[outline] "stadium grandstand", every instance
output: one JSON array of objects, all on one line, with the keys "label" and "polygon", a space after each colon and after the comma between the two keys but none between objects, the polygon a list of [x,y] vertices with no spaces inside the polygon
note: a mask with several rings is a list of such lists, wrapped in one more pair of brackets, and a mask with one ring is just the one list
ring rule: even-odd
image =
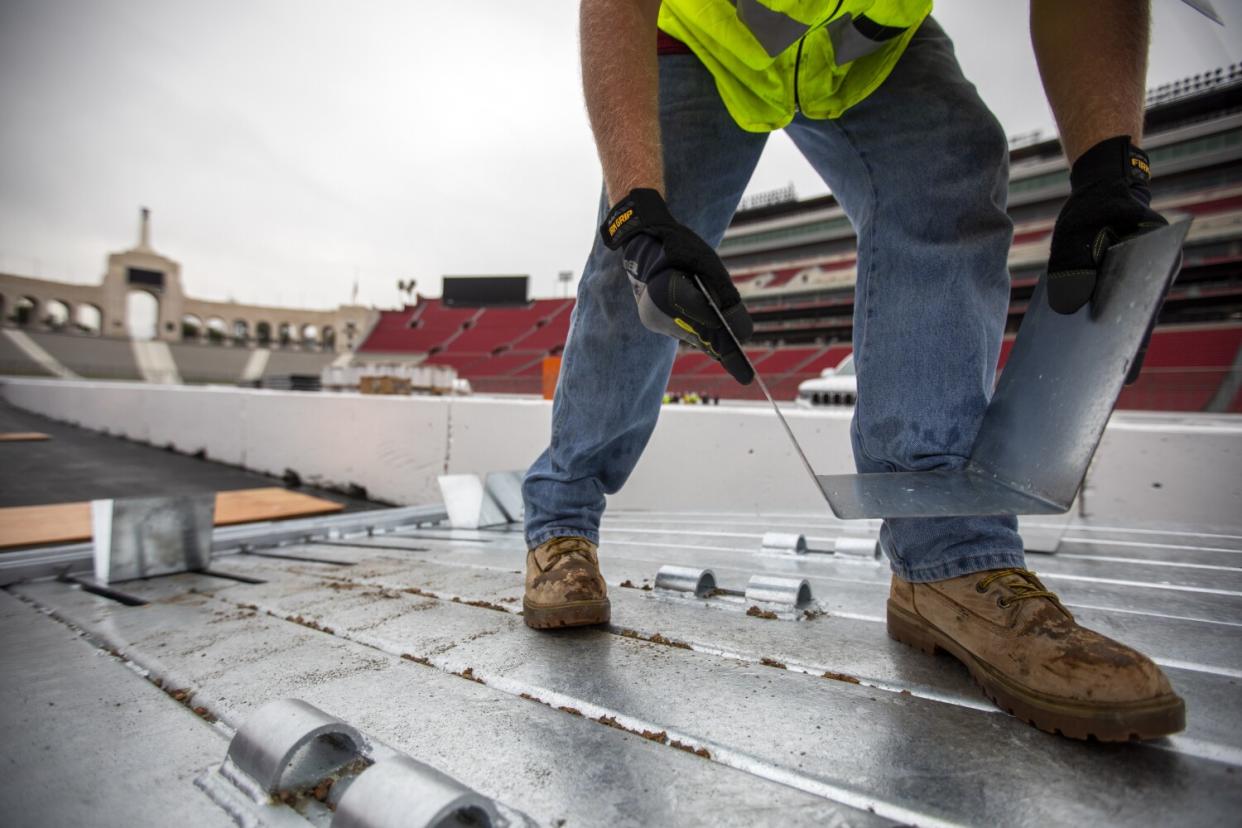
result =
[{"label": "stadium grandstand", "polygon": [[[473,302],[420,296],[398,311],[343,306],[335,311],[302,311],[201,302],[181,294],[178,265],[150,248],[148,217],[144,210],[138,246],[112,257],[102,286],[69,285],[0,274],[0,373],[167,382],[263,384],[291,376],[316,377],[331,365],[448,366],[480,393],[540,393],[545,359],[560,355],[570,326],[572,299],[538,299],[514,304],[511,293]],[[1149,90],[1144,144],[1154,164],[1153,205],[1162,212],[1194,215],[1181,271],[1160,314],[1140,380],[1122,393],[1119,408],[1182,411],[1242,411],[1242,66],[1235,65]],[[838,364],[850,352],[857,242],[850,220],[831,194],[799,201],[792,187],[749,197],[735,215],[719,249],[755,321],[755,337],[746,351],[779,399],[794,400],[799,384]],[[1034,133],[1011,138],[1009,212],[1015,227],[1009,261],[1012,289],[1002,367],[1046,261],[1054,220],[1069,189],[1067,167],[1057,140]],[[732,399],[759,399],[759,388],[738,386],[706,355],[685,349],[675,358],[669,392]],[[149,342],[125,337],[126,292],[150,295],[158,302],[157,326]]]},{"label": "stadium grandstand", "polygon": [[[1235,65],[1149,90],[1145,145],[1158,172],[1153,185],[1154,206],[1163,212],[1195,215],[1180,274],[1162,310],[1139,381],[1124,391],[1119,406],[1126,409],[1242,411],[1242,126],[1242,67]],[[854,228],[832,195],[798,201],[788,188],[749,199],[737,212],[719,250],[755,319],[755,337],[747,352],[778,398],[793,400],[800,382],[818,376],[850,353],[856,256]],[[425,355],[429,362],[451,365],[479,391],[538,393],[541,359],[561,352],[572,308],[569,300],[538,300],[521,309],[445,307],[438,299],[420,297],[414,306],[386,312],[358,350],[364,355]],[[1012,290],[1002,367],[1047,257],[1053,224],[1069,188],[1068,170],[1057,140],[1030,133],[1011,140],[1009,212],[1016,228],[1009,260]],[[758,388],[737,386],[711,358],[686,349],[675,360],[668,390],[731,398],[759,399]]]},{"label": "stadium grandstand", "polygon": [[377,323],[358,350],[359,358],[379,360],[409,358],[425,354],[427,363],[454,367],[460,377],[468,378],[474,391],[496,393],[539,393],[543,359],[560,354],[568,331],[573,301],[568,299],[535,300],[523,307],[446,307],[441,300],[419,297],[417,305],[397,311],[382,311]]}]

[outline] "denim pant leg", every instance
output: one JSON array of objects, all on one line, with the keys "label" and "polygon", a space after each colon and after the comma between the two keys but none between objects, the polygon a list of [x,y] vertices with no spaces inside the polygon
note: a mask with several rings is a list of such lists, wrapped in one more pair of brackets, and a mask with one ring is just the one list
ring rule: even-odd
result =
[{"label": "denim pant leg", "polygon": [[[1007,193],[1007,147],[1003,131],[958,67],[951,41],[933,20],[927,20],[887,80],[876,92],[835,121],[797,120],[787,128],[791,138],[829,185],[858,231],[858,261],[853,336],[859,387],[851,434],[859,472],[909,471],[960,468],[966,463],[992,390],[1009,298],[1007,255],[1013,231],[1005,209]],[[1023,547],[1013,517],[887,519],[880,539],[896,573],[909,581],[934,581],[985,569],[1024,565]]]},{"label": "denim pant leg", "polygon": [[[527,544],[531,548],[553,537],[579,534],[596,543],[606,495],[618,491],[632,472],[655,426],[676,350],[676,340],[643,328],[619,253],[606,249],[597,234],[578,291],[553,406],[551,444],[528,470],[523,486]],[[747,133],[736,126],[723,106],[710,73],[690,54],[660,57],[660,108],[667,201],[673,215],[714,246],[720,241],[766,142],[766,134]],[[605,195],[600,202],[600,222],[608,208]]]}]

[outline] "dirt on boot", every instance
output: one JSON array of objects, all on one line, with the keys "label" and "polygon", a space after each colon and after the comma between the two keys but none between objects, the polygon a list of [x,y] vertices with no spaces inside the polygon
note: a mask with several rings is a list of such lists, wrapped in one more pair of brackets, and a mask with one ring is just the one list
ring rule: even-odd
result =
[{"label": "dirt on boot", "polygon": [[607,624],[610,619],[610,603],[607,597],[605,583],[600,573],[596,545],[581,537],[564,537],[552,539],[529,551],[527,557],[526,589],[523,602],[525,623],[531,628],[540,629]]},{"label": "dirt on boot", "polygon": [[1155,738],[1182,731],[1185,725],[1185,707],[1158,666],[1141,653],[1078,624],[1053,593],[1029,570],[1013,568],[981,572],[930,583],[911,583],[893,575],[886,622],[890,637],[931,654],[944,651],[963,663],[988,697],[1002,709],[1040,729],[1073,738],[1112,741]]}]

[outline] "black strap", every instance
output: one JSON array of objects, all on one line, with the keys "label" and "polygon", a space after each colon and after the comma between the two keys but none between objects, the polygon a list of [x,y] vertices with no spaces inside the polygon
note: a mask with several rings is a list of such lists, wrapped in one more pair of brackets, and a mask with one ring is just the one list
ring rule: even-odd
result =
[{"label": "black strap", "polygon": [[600,232],[605,245],[611,249],[617,249],[636,234],[662,226],[667,226],[676,224],[658,191],[647,188],[639,188],[632,191],[612,207],[600,228]]},{"label": "black strap", "polygon": [[901,27],[888,26],[880,24],[862,14],[852,20],[852,24],[858,32],[872,41],[881,42],[889,40],[907,30]]}]

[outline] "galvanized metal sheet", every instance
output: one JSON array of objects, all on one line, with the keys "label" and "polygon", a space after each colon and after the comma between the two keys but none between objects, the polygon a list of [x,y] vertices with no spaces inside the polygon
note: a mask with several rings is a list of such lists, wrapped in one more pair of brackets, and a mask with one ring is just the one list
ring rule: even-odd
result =
[{"label": "galvanized metal sheet", "polygon": [[493,802],[448,776],[429,766],[404,756],[384,760],[365,771],[352,783],[339,803],[331,828],[439,828],[443,826],[473,826],[488,828],[509,824],[507,820],[503,821]]},{"label": "galvanized metal sheet", "polygon": [[214,493],[164,497],[109,499],[91,501],[95,579],[103,584],[207,568],[211,558],[211,545],[215,500]]},{"label": "galvanized metal sheet", "polygon": [[958,470],[939,470],[875,474],[819,475],[817,479],[834,513],[844,519],[883,517],[938,517],[968,515],[1018,514],[1058,514],[1066,510],[1060,506],[1041,500],[970,468]]},{"label": "galvanized metal sheet", "polygon": [[[546,637],[527,630],[514,615],[421,596],[368,599],[325,585],[280,585],[274,582],[243,589],[277,615],[296,614],[388,653],[404,652],[426,660],[442,671],[465,675],[497,688],[653,732],[663,732],[721,762],[851,803],[871,802],[882,817],[927,823],[969,813],[971,821],[993,822],[1013,818],[1012,802],[1021,802],[1024,820],[1165,819],[1209,823],[1238,805],[1224,783],[1229,774],[1223,764],[1150,746],[1100,749],[1052,738],[1000,714],[790,670],[783,664],[742,664],[716,655],[587,630]],[[1013,794],[999,807],[976,783],[984,777]],[[392,601],[413,601],[418,611],[393,612]],[[912,789],[905,782],[913,776],[938,782]],[[1090,779],[1091,797],[1083,796],[1083,779]]]},{"label": "galvanized metal sheet", "polygon": [[[141,616],[55,583],[17,587],[35,600],[79,624],[136,662],[173,676],[196,691],[195,700],[237,727],[254,707],[292,692],[329,713],[347,716],[373,738],[429,764],[489,796],[521,809],[541,824],[649,825],[667,823],[673,814],[682,824],[753,826],[758,812],[779,814],[783,824],[813,826],[883,826],[892,822],[805,791],[672,748],[651,736],[585,718],[591,712],[559,709],[361,644],[256,611],[227,607],[202,594],[184,595],[174,603],[152,603]],[[415,615],[426,599],[408,595],[394,599],[349,589],[332,592],[346,604],[366,603],[384,614]],[[141,583],[142,588],[166,589],[170,580],[199,581],[196,575]],[[501,618],[498,613],[470,608],[486,618]],[[239,596],[256,587],[234,585]]]},{"label": "galvanized metal sheet", "polygon": [[192,786],[195,774],[220,758],[227,743],[223,734],[122,663],[89,644],[63,624],[5,592],[0,592],[0,700],[5,732],[0,744],[0,757],[6,770],[0,789],[0,811],[7,826],[174,825],[189,828],[231,828],[235,823]]},{"label": "galvanized metal sheet", "polygon": [[1038,284],[993,399],[986,410],[967,468],[891,474],[819,476],[819,481],[834,513],[841,518],[1057,513],[1067,510],[1077,493],[1151,319],[1156,312],[1178,263],[1190,221],[1189,217],[1110,248],[1104,262],[1092,301],[1073,315],[1054,313],[1046,301],[1046,275]]},{"label": "galvanized metal sheet", "polygon": [[[1229,768],[1242,769],[1242,635],[1242,567],[1218,563],[1242,543],[1219,539],[1219,552],[1204,552],[1190,539],[1098,529],[1093,546],[1068,538],[1062,555],[1037,562],[1046,582],[1066,597],[1081,621],[1156,656],[1189,704],[1187,733],[1151,744],[1101,747],[1045,736],[993,709],[954,661],[921,654],[888,640],[882,618],[889,573],[883,563],[830,555],[771,555],[758,549],[765,530],[805,533],[827,549],[842,526],[826,520],[765,522],[752,517],[648,520],[617,514],[600,550],[613,604],[613,628],[546,635],[527,630],[519,617],[524,547],[518,532],[431,533],[407,544],[399,535],[287,547],[282,554],[338,559],[352,566],[229,554],[223,567],[267,583],[247,584],[190,573],[125,585],[150,604],[130,609],[57,583],[21,585],[13,589],[195,693],[194,698],[235,727],[269,699],[295,695],[499,801],[519,806],[540,821],[667,822],[671,813],[708,822],[762,822],[754,804],[813,823],[855,818],[869,806],[888,822],[1011,822],[1172,821],[1200,825],[1228,819],[1241,802]],[[696,574],[710,568],[726,587],[774,579],[805,580],[821,600],[793,621],[727,610],[741,596],[678,601],[649,588],[660,565],[672,561]],[[1145,560],[1112,561],[1107,542],[1154,538]],[[591,756],[616,757],[596,774]],[[1001,801],[987,794],[999,785],[1014,795]],[[660,779],[677,778],[676,794]]]},{"label": "galvanized metal sheet", "polygon": [[[718,531],[700,539],[684,532],[675,520],[666,530],[632,535],[624,531],[604,530],[601,562],[605,576],[613,583],[629,580],[639,585],[668,560],[670,549],[684,565],[712,569],[724,584],[740,584],[758,571],[807,577],[829,611],[880,618],[888,587],[889,569],[881,561],[837,555],[763,556],[753,552],[753,540]],[[1198,586],[1198,580],[1221,577],[1216,571],[1156,565],[1140,570],[1145,579],[1126,577],[1136,564],[1123,564],[1111,569],[1087,573],[1088,561],[1048,555],[1031,563],[1071,608],[1091,607],[1159,618],[1168,617],[1196,619],[1209,623],[1238,615],[1236,589]],[[500,542],[473,544],[467,541],[440,543],[427,539],[428,552],[411,554],[423,559],[449,561],[516,573],[524,563],[524,549],[519,542],[510,549]],[[1193,555],[1192,551],[1174,550],[1175,558]],[[514,588],[520,588],[520,579],[513,578]],[[1238,577],[1226,571],[1225,578]]]},{"label": "galvanized metal sheet", "polygon": [[[794,625],[728,612],[704,602],[652,600],[652,593],[636,588],[616,588],[612,589],[614,633],[720,654],[757,664],[780,663],[792,670],[958,705],[997,712],[972,683],[967,673],[946,659],[930,659],[893,642],[885,634],[882,614],[849,617],[813,612]],[[1169,670],[1176,687],[1191,700],[1188,731],[1180,738],[1192,742],[1195,755],[1242,757],[1242,699],[1235,692],[1242,656],[1242,641],[1235,626],[1087,610],[1075,610],[1082,623],[1141,648]],[[476,568],[410,561],[399,567],[390,562],[367,563],[366,569],[376,574],[364,583],[393,591],[416,585],[419,593],[440,601],[515,611],[520,601],[521,587],[499,570],[485,577]],[[278,594],[335,595],[305,572],[292,582],[267,567],[260,573],[274,582],[284,581]],[[835,591],[868,609],[860,584],[837,583]],[[178,590],[153,582],[142,585],[146,596],[174,597]],[[883,607],[884,593],[879,588],[870,593],[870,610]],[[209,590],[211,585],[179,576],[186,589]]]},{"label": "galvanized metal sheet", "polygon": [[518,470],[498,472],[489,472],[485,477],[485,488],[487,492],[504,513],[508,521],[512,523],[520,523],[524,517],[524,502],[522,492],[522,485],[525,472]]},{"label": "galvanized metal sheet", "polygon": [[[313,785],[361,756],[365,743],[361,734],[352,726],[299,699],[281,698],[270,702],[250,715],[246,722],[235,734],[228,748],[228,775],[237,772],[244,774],[268,794]],[[293,758],[298,753],[304,754],[295,765]]]},{"label": "galvanized metal sheet", "polygon": [[509,518],[487,489],[482,479],[476,474],[456,474],[452,475],[442,475],[437,478],[451,526],[455,528],[474,529],[508,523]]}]

